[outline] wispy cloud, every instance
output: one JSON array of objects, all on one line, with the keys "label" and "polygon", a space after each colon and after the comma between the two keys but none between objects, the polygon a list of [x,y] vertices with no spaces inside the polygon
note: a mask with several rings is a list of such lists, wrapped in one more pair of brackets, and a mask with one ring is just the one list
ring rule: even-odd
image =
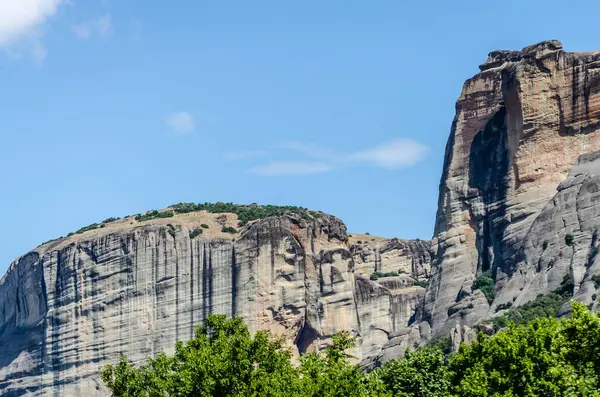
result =
[{"label": "wispy cloud", "polygon": [[0,47],[9,53],[12,57],[21,57],[21,51],[24,51],[31,55],[36,61],[42,61],[47,55],[47,51],[42,42],[42,27],[46,20],[55,15],[60,6],[68,3],[68,0],[0,0]]},{"label": "wispy cloud", "polygon": [[399,139],[373,148],[351,154],[348,158],[350,161],[364,162],[380,167],[392,169],[402,168],[411,166],[423,160],[427,154],[429,150],[426,146],[418,142],[408,139]]},{"label": "wispy cloud", "polygon": [[278,146],[284,149],[296,151],[309,157],[331,160],[339,156],[335,151],[312,144],[303,143],[299,142],[287,142]]},{"label": "wispy cloud", "polygon": [[78,38],[82,40],[86,40],[94,36],[105,38],[109,36],[114,32],[114,28],[111,15],[107,14],[97,19],[86,21],[78,24],[72,25],[71,29]]},{"label": "wispy cloud", "polygon": [[244,160],[248,159],[264,157],[268,156],[271,152],[264,150],[248,150],[246,151],[242,151],[230,152],[225,155],[226,159],[230,161],[239,160]]},{"label": "wispy cloud", "polygon": [[174,133],[179,135],[190,134],[195,132],[195,124],[194,119],[191,114],[185,111],[179,111],[171,114],[166,117],[165,122],[168,128]]},{"label": "wispy cloud", "polygon": [[263,176],[301,175],[318,174],[324,173],[329,171],[333,168],[329,165],[324,163],[304,162],[275,161],[259,166],[253,167],[247,170],[250,173]]},{"label": "wispy cloud", "polygon": [[[276,146],[279,150],[274,153],[263,151],[257,151],[239,152],[239,157],[231,156],[227,157],[231,160],[281,155],[281,151],[294,151],[302,157],[315,159],[319,161],[307,161],[301,159],[297,161],[272,161],[263,165],[254,166],[246,171],[255,174],[265,176],[298,175],[307,174],[318,174],[328,172],[334,169],[347,167],[368,166],[389,169],[399,169],[412,166],[423,160],[427,155],[429,151],[428,147],[411,139],[399,139],[358,151],[346,153],[340,153],[333,150],[316,145],[296,142],[289,142]],[[287,158],[290,154],[284,154]]]}]

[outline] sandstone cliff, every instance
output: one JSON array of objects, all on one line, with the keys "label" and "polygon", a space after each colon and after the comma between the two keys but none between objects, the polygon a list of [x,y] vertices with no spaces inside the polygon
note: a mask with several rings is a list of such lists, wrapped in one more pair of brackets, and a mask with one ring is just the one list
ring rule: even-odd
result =
[{"label": "sandstone cliff", "polygon": [[[202,211],[142,222],[129,218],[46,244],[18,259],[0,282],[0,392],[4,396],[106,396],[98,377],[98,368],[125,353],[134,361],[142,360],[162,350],[169,352],[176,341],[190,338],[194,329],[210,312],[243,317],[251,330],[266,329],[277,335],[283,335],[295,353],[321,348],[335,332],[347,330],[359,337],[355,355],[366,365],[397,355],[421,336],[407,327],[414,321],[415,313],[423,304],[425,288],[413,285],[417,278],[425,279],[429,273],[430,243],[370,238],[359,243],[355,235],[350,242],[344,224],[337,218],[327,215],[301,217],[296,214],[267,218],[250,223],[234,234],[220,232],[223,226],[238,227],[236,214],[215,214]],[[369,275],[382,269],[400,275],[370,281]],[[189,233],[202,227],[203,233],[196,236]]]},{"label": "sandstone cliff", "polygon": [[[7,396],[105,396],[97,375],[99,366],[116,360],[122,352],[137,361],[172,347],[175,341],[190,338],[193,328],[211,312],[242,316],[252,330],[266,329],[285,338],[295,354],[322,347],[334,333],[347,329],[359,338],[354,354],[366,368],[400,355],[408,347],[450,334],[454,345],[473,338],[474,326],[510,305],[517,306],[559,287],[566,280],[574,286],[572,295],[597,311],[600,282],[599,236],[600,194],[600,53],[566,53],[558,41],[548,41],[517,51],[493,51],[475,76],[466,82],[458,102],[446,152],[433,242],[411,241],[347,234],[345,225],[333,216],[308,212],[284,214],[250,222],[239,230],[236,214],[195,211],[168,218],[137,221],[130,217],[43,245],[15,261],[0,283],[0,392]],[[479,275],[491,272],[494,295],[486,295],[472,284]]]},{"label": "sandstone cliff", "polygon": [[[517,51],[497,51],[490,53],[480,72],[465,83],[456,107],[456,114],[446,152],[433,245],[434,256],[431,285],[428,290],[423,318],[432,326],[433,336],[445,334],[458,325],[472,325],[482,318],[493,315],[498,304],[509,302],[518,305],[556,288],[567,274],[575,284],[577,294],[590,301],[590,277],[595,268],[596,245],[595,218],[597,211],[595,172],[600,164],[585,159],[573,169],[580,156],[600,150],[600,53],[566,53],[558,41],[548,41]],[[471,289],[476,275],[492,270],[497,297],[490,306],[481,291]],[[566,244],[565,236],[570,233],[575,234],[575,244]],[[573,178],[565,181],[570,171]]]}]

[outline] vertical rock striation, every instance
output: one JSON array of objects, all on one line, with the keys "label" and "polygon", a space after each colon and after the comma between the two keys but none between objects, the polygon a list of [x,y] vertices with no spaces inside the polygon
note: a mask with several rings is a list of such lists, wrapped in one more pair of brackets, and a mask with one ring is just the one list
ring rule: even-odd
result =
[{"label": "vertical rock striation", "polygon": [[[533,268],[536,275],[531,274],[532,263],[523,258],[523,250],[529,251],[527,240],[538,245],[541,231],[531,231],[538,225],[550,226],[539,218],[548,215],[543,209],[554,199],[557,189],[581,155],[600,149],[600,53],[566,53],[558,41],[547,41],[516,51],[497,51],[490,53],[480,72],[464,84],[462,93],[456,105],[456,113],[446,151],[433,244],[434,256],[431,285],[428,290],[423,318],[431,324],[435,336],[447,333],[457,325],[471,325],[481,318],[492,314],[495,306],[506,301],[525,302],[540,293],[549,292],[561,283],[567,271],[566,266]],[[491,308],[481,291],[472,291],[472,282],[480,273],[491,270],[496,282],[495,288],[498,295]],[[552,230],[547,230],[556,245],[573,220],[565,219],[565,223],[552,225]]]},{"label": "vertical rock striation", "polygon": [[[107,396],[98,378],[99,368],[125,354],[136,363],[163,351],[170,352],[176,341],[188,339],[210,312],[241,316],[252,330],[268,330],[277,335],[283,335],[295,354],[322,348],[337,331],[349,330],[360,339],[354,354],[368,366],[384,358],[390,349],[403,350],[409,342],[408,337],[399,338],[396,334],[407,327],[424,298],[424,289],[410,285],[410,274],[375,282],[355,270],[355,258],[347,242],[346,226],[338,219],[327,214],[308,220],[295,215],[269,218],[251,223],[234,235],[217,232],[222,224],[235,223],[235,215],[195,214],[141,223],[122,220],[107,227],[44,245],[15,261],[0,284],[0,393],[4,396]],[[412,254],[422,260],[429,257],[427,244],[404,242],[411,250],[399,252],[387,265],[401,269]],[[201,224],[210,224],[203,234],[190,239],[190,232]],[[394,347],[386,347],[396,337]]]}]

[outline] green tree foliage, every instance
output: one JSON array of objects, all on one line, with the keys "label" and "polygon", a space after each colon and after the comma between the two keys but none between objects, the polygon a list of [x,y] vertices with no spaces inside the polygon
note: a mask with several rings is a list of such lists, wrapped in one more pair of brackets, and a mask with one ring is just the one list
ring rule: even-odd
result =
[{"label": "green tree foliage", "polygon": [[480,289],[487,299],[489,303],[492,303],[495,298],[494,284],[494,280],[491,271],[488,270],[477,277],[473,282],[472,286],[473,290]]},{"label": "green tree foliage", "polygon": [[304,354],[298,366],[292,365],[290,352],[283,348],[280,340],[272,340],[266,332],[259,332],[252,338],[241,320],[218,315],[210,315],[204,326],[198,328],[195,337],[186,343],[177,342],[175,354],[170,357],[162,353],[138,369],[123,357],[117,365],[110,365],[102,369],[101,378],[115,397],[206,397],[210,396],[357,397],[600,397],[600,317],[579,303],[573,303],[572,318],[539,318],[525,325],[511,324],[504,330],[490,337],[480,333],[477,341],[470,346],[462,345],[459,351],[449,356],[434,344],[413,352],[408,350],[404,358],[391,361],[371,373],[364,373],[358,366],[350,364],[348,350],[354,347],[355,340],[346,333],[335,335],[332,344],[321,353]]},{"label": "green tree foliage", "polygon": [[141,222],[155,219],[168,218],[173,217],[174,215],[173,211],[163,211],[161,212],[157,210],[153,210],[148,212],[144,214],[139,214],[135,216],[135,220],[139,222]]},{"label": "green tree foliage", "polygon": [[354,339],[346,333],[342,333],[333,337],[333,344],[326,348],[324,355],[316,353],[310,353],[302,357],[299,371],[302,396],[313,397],[379,397],[390,396],[378,373],[368,374],[364,373],[358,366],[349,364],[348,359],[352,357],[344,351],[355,346]]},{"label": "green tree foliage", "polygon": [[325,354],[311,353],[304,355],[299,366],[292,365],[290,352],[282,347],[281,340],[274,340],[265,332],[257,332],[252,339],[247,328],[239,318],[229,319],[221,315],[210,315],[204,325],[198,328],[193,339],[185,343],[177,342],[175,354],[170,357],[162,353],[138,368],[129,363],[124,355],[118,364],[104,367],[100,377],[115,397],[224,397],[228,396],[317,397],[381,397],[388,396],[383,383],[377,376],[364,373],[359,367],[348,363],[345,350],[354,347],[354,340],[347,334],[336,335],[333,339],[333,345],[327,348]]},{"label": "green tree foliage", "polygon": [[291,213],[296,214],[305,219],[310,219],[311,215],[315,217],[321,213],[313,212],[309,213],[307,209],[301,207],[289,206],[282,206],[266,205],[262,206],[256,205],[241,205],[230,203],[217,202],[218,203],[180,203],[171,206],[175,213],[186,213],[204,210],[213,213],[235,213],[238,217],[238,226],[243,226],[252,220],[262,219],[273,216],[280,216]]},{"label": "green tree foliage", "polygon": [[491,337],[480,334],[478,340],[469,347],[463,346],[451,360],[450,367],[450,378],[456,395],[462,397],[521,396],[525,397],[546,396],[579,396],[595,397],[600,396],[599,388],[600,338],[600,317],[590,312],[581,303],[573,303],[573,319],[541,318],[523,326],[510,325],[508,329]]},{"label": "green tree foliage", "polygon": [[197,228],[189,232],[189,238],[192,239],[193,239],[199,235],[203,233],[203,229],[199,228]]},{"label": "green tree foliage", "polygon": [[592,278],[591,278],[594,283],[594,285],[596,289],[600,288],[600,274],[595,274],[597,275],[593,275]]},{"label": "green tree foliage", "polygon": [[391,361],[386,364],[379,372],[381,380],[383,381],[394,397],[438,397],[449,396],[450,385],[449,376],[449,369],[445,362],[445,355],[439,348],[427,346],[415,352],[407,351],[405,355],[404,359]]},{"label": "green tree foliage", "polygon": [[499,330],[506,327],[512,322],[518,325],[524,325],[538,318],[557,317],[562,306],[569,300],[569,296],[555,293],[552,293],[544,295],[540,295],[535,299],[520,306],[509,310],[501,316],[495,317],[490,320],[495,329]]},{"label": "green tree foliage", "polygon": [[399,276],[399,273],[395,272],[375,272],[370,275],[370,280],[372,280],[374,281],[380,278],[391,277]]}]

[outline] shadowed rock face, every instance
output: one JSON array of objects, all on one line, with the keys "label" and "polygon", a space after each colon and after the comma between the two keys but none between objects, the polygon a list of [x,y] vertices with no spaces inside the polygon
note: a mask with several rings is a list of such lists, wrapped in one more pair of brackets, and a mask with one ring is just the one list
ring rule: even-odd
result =
[{"label": "shadowed rock face", "polygon": [[[97,376],[100,366],[116,361],[123,352],[135,361],[141,361],[163,350],[170,352],[176,341],[189,339],[209,313],[241,316],[252,330],[268,330],[277,335],[283,335],[294,353],[321,349],[336,332],[347,330],[358,336],[358,346],[353,353],[368,367],[392,354],[398,354],[421,336],[406,330],[423,304],[425,289],[412,284],[419,274],[408,273],[371,282],[368,276],[379,268],[373,263],[361,261],[361,272],[355,271],[358,254],[348,242],[345,225],[337,218],[327,215],[307,220],[292,215],[261,220],[248,225],[235,235],[220,234],[217,229],[223,222],[235,222],[235,216],[203,213],[141,223],[124,220],[108,227],[43,245],[15,262],[0,283],[0,392],[4,396],[108,396]],[[362,250],[394,252],[384,260],[387,268],[398,273],[408,263],[415,263],[414,269],[429,268],[429,243],[379,239],[376,243],[361,244]],[[212,227],[191,240],[189,233],[203,223],[209,223]]]},{"label": "shadowed rock face", "polygon": [[[236,215],[199,212],[139,223],[128,218],[98,229],[43,245],[14,262],[0,284],[0,394],[4,396],[107,396],[98,379],[98,367],[117,360],[122,352],[138,362],[163,350],[170,352],[176,340],[186,340],[210,312],[241,316],[253,331],[265,329],[284,337],[294,354],[322,348],[336,332],[347,330],[359,338],[354,354],[365,368],[402,355],[406,348],[449,333],[454,344],[473,338],[472,326],[493,315],[500,304],[516,306],[557,288],[565,279],[574,285],[574,297],[596,309],[600,280],[600,53],[565,53],[558,41],[548,41],[517,51],[492,51],[478,74],[464,84],[446,151],[433,241],[411,241],[356,235],[350,238],[342,221],[329,215],[306,219],[290,215],[253,222],[234,235],[219,232],[223,226],[237,226]],[[471,288],[475,277],[490,270],[495,280],[495,298],[490,304],[481,291]],[[203,225],[211,227],[193,239],[190,233]],[[374,272],[399,275],[369,280]]]},{"label": "shadowed rock face", "polygon": [[[432,327],[433,335],[445,334],[457,326],[472,325],[480,319],[492,315],[497,304],[511,302],[518,305],[556,288],[568,274],[578,284],[590,277],[590,271],[586,270],[586,254],[595,259],[596,238],[589,222],[577,221],[579,213],[585,209],[585,218],[597,210],[593,197],[595,172],[599,166],[595,161],[586,163],[586,176],[567,178],[580,156],[600,150],[600,53],[566,53],[558,41],[548,41],[517,51],[496,51],[491,53],[478,74],[466,82],[456,106],[456,113],[446,151],[433,244],[432,278],[422,318]],[[495,277],[497,298],[490,307],[480,291],[472,291],[471,284],[477,275],[490,269]],[[564,240],[565,233],[575,233],[576,244],[567,247]]]}]

